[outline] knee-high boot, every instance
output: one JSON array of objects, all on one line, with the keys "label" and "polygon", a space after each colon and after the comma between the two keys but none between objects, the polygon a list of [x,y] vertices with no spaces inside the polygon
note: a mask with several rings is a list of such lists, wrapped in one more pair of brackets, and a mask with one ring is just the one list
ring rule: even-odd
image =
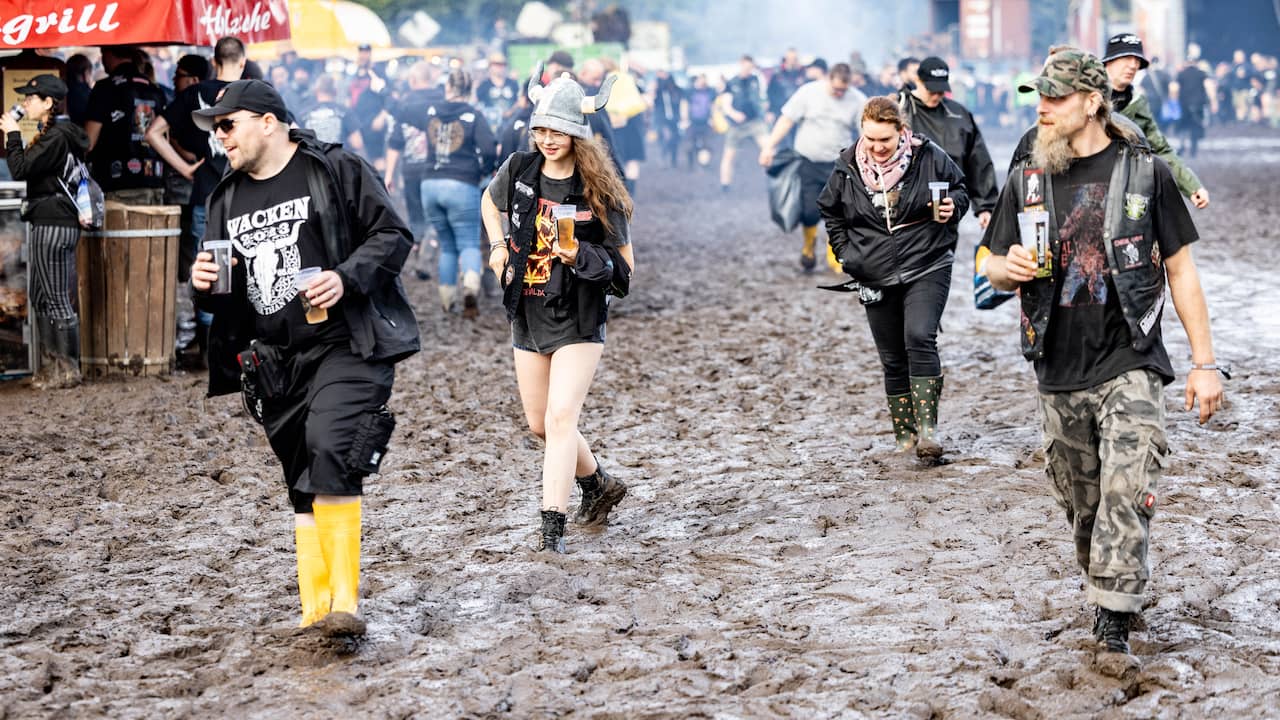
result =
[{"label": "knee-high boot", "polygon": [[916,417],[918,432],[918,441],[916,445],[917,456],[921,458],[935,459],[943,455],[943,448],[939,442],[937,430],[938,406],[943,386],[943,376],[910,378],[911,392]]}]

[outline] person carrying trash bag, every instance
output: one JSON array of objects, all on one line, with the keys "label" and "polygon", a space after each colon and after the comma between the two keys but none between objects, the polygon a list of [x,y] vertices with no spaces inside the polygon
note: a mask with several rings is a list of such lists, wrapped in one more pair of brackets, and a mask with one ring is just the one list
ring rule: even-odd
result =
[{"label": "person carrying trash bag", "polygon": [[883,368],[885,387],[898,452],[914,450],[919,458],[933,460],[944,454],[937,432],[938,405],[944,383],[936,341],[941,316],[947,302],[959,221],[969,206],[962,171],[940,146],[908,129],[894,97],[872,97],[861,114],[861,136],[855,145],[843,151],[818,201],[832,247],[845,272],[854,279],[843,288],[858,287]]},{"label": "person carrying trash bag", "polygon": [[[842,149],[856,138],[858,120],[866,100],[865,95],[851,86],[852,72],[849,65],[840,62],[832,67],[826,77],[803,84],[786,102],[769,136],[763,141],[758,160],[762,167],[773,168],[776,150],[795,128],[794,152],[799,161],[800,201],[803,242],[799,264],[804,272],[812,272],[816,264],[816,247],[819,219],[817,199],[833,169]],[[827,263],[832,272],[841,272],[840,264],[829,247],[827,254]]]}]

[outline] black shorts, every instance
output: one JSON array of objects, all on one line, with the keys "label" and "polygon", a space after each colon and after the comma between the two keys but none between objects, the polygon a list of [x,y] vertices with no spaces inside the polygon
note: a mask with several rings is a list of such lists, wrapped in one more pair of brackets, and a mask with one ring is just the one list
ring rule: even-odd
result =
[{"label": "black shorts", "polygon": [[353,354],[348,346],[321,344],[286,359],[288,389],[284,398],[264,403],[263,422],[271,447],[281,462],[291,503],[296,513],[310,513],[314,495],[360,496],[363,490],[364,472],[351,469],[348,456],[363,425],[371,422],[374,415],[389,399],[394,379],[394,364],[365,361]]},{"label": "black shorts", "polygon": [[580,343],[593,343],[604,344],[606,335],[606,324],[602,322],[589,335],[580,335],[576,328],[576,320],[571,319],[568,323],[556,321],[536,315],[532,318],[525,312],[529,302],[522,302],[520,308],[511,324],[513,348],[548,356],[564,346]]},{"label": "black shorts", "polygon": [[820,215],[818,205],[818,198],[825,187],[834,169],[834,162],[815,162],[802,157],[800,170],[802,205],[801,224],[805,227],[813,227],[818,225],[820,221]]}]

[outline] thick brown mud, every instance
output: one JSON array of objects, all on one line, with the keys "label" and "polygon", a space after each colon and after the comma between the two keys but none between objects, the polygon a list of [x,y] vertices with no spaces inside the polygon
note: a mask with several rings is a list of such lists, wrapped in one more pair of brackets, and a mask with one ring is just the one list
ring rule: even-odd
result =
[{"label": "thick brown mud", "polygon": [[[813,289],[836,277],[798,273],[798,234],[785,237],[768,223],[762,180],[745,151],[734,193],[720,194],[714,176],[646,168],[634,230],[639,265],[632,296],[616,304],[605,356],[581,425],[603,461],[631,490],[603,533],[570,528],[566,557],[533,553],[541,447],[523,428],[505,322],[492,298],[474,323],[439,312],[433,283],[405,278],[419,308],[425,351],[399,366],[394,404],[400,423],[392,454],[367,491],[363,603],[371,631],[363,642],[340,644],[298,636],[291,523],[277,463],[235,397],[205,399],[203,375],[98,383],[46,394],[9,382],[0,394],[0,718],[369,717],[755,717],[1032,718],[1265,717],[1280,712],[1280,523],[1275,497],[1280,405],[1280,219],[1274,204],[1280,133],[1256,133],[1247,139],[1211,136],[1195,165],[1214,196],[1210,209],[1193,213],[1204,239],[1194,247],[1213,314],[1218,357],[1236,364],[1225,413],[1202,428],[1182,406],[1183,379],[1166,389],[1171,452],[1153,532],[1153,578],[1131,660],[1097,652],[1064,518],[1051,499],[1041,466],[1032,374],[1017,352],[1015,307],[974,311],[968,273],[978,226],[967,219],[940,344],[948,379],[940,412],[949,464],[926,468],[894,454],[875,350],[855,297]],[[1176,369],[1185,373],[1188,344],[1171,311],[1164,328]],[[992,148],[1003,164],[1012,141]]]}]

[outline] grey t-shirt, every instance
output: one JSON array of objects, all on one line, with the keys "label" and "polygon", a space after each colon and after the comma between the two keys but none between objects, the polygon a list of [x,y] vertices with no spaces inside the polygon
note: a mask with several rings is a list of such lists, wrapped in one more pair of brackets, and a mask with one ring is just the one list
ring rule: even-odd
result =
[{"label": "grey t-shirt", "polygon": [[849,87],[842,98],[831,96],[827,79],[808,82],[798,89],[780,110],[782,114],[797,124],[794,147],[797,153],[814,162],[833,162],[838,158],[841,150],[852,144],[858,122],[866,101],[865,95],[855,88]]}]

